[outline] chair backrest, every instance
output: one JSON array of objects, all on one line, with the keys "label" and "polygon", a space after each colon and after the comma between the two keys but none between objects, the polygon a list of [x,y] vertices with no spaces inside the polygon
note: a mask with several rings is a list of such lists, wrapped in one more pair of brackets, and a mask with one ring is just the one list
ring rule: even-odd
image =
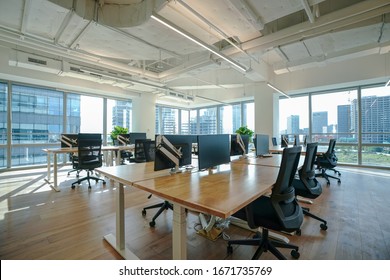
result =
[{"label": "chair backrest", "polygon": [[83,133],[78,133],[78,168],[83,169],[87,169],[91,170],[97,167],[102,166],[102,160],[101,149],[102,141],[101,134]]},{"label": "chair backrest", "polygon": [[299,228],[303,220],[302,210],[298,204],[295,197],[295,190],[292,184],[298,165],[302,146],[294,146],[296,147],[286,148],[283,151],[282,160],[277,179],[272,189],[271,200],[272,205],[279,219],[285,230],[293,230]]},{"label": "chair backrest", "polygon": [[135,162],[141,163],[139,162],[145,162],[146,160],[144,145],[144,142],[149,141],[151,141],[151,139],[136,139],[135,141],[134,158]]},{"label": "chair backrest", "polygon": [[317,152],[318,144],[319,143],[308,143],[306,148],[306,152],[305,159],[303,166],[299,169],[298,174],[299,172],[299,179],[308,192],[315,196],[319,196],[322,192],[322,188],[320,183],[318,181],[315,176],[315,170],[314,166]]},{"label": "chair backrest", "polygon": [[272,137],[272,144],[273,146],[277,146],[277,141],[276,137]]},{"label": "chair backrest", "polygon": [[326,166],[335,167],[337,164],[338,159],[336,155],[335,150],[336,140],[334,139],[330,139],[328,149],[323,156],[326,160],[328,164],[326,164]]},{"label": "chair backrest", "polygon": [[153,140],[149,141],[144,141],[143,143],[145,158],[146,162],[154,161],[155,157],[155,141],[151,141]]}]

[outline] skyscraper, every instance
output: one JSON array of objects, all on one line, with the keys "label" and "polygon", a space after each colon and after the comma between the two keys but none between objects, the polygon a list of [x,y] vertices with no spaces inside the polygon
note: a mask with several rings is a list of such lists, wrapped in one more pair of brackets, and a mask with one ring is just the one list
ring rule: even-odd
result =
[{"label": "skyscraper", "polygon": [[[362,139],[363,143],[383,143],[390,142],[390,137],[386,134],[380,134],[384,132],[388,133],[390,130],[390,96],[363,96],[361,99],[361,108],[362,116],[361,123],[362,135]],[[353,127],[354,131],[358,131],[358,118],[357,114],[354,114],[352,119],[353,123]],[[352,101],[352,112],[357,112],[357,101],[356,99]]]},{"label": "skyscraper", "polygon": [[131,127],[131,112],[132,106],[130,102],[126,101],[116,101],[116,105],[112,108],[112,125],[115,126],[119,126],[124,127],[130,129]]},{"label": "skyscraper", "polygon": [[292,115],[287,118],[287,134],[299,134],[300,130],[299,121],[299,115]]},{"label": "skyscraper", "polygon": [[327,133],[328,125],[328,112],[326,111],[322,111],[320,112],[313,112],[312,119],[312,132],[315,133]]}]

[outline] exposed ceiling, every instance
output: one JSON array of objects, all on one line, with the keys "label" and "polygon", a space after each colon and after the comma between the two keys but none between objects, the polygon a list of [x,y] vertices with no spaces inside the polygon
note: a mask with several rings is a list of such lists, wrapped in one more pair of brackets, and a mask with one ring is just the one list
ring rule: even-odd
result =
[{"label": "exposed ceiling", "polygon": [[[181,0],[170,1],[154,0],[0,0],[0,44],[11,48],[13,52],[9,61],[10,65],[48,72],[52,74],[90,80],[121,87],[134,92],[149,92],[162,96],[166,94],[177,95],[181,98],[192,99],[199,90],[241,88],[246,84],[270,81],[274,76],[337,61],[347,60],[380,52],[388,52],[390,47],[390,1],[386,0]],[[183,34],[177,33],[160,22],[168,23]],[[203,44],[214,52],[207,50],[198,44]]]}]

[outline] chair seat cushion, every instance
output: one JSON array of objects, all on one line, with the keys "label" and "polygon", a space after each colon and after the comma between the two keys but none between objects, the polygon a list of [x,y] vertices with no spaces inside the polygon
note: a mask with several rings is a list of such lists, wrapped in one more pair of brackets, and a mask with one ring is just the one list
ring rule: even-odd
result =
[{"label": "chair seat cushion", "polygon": [[[279,219],[272,205],[270,198],[266,196],[262,196],[254,201],[252,205],[254,209],[254,224],[259,227],[263,227],[274,230],[279,231],[283,230],[287,231],[279,221]],[[243,220],[247,221],[245,207],[234,214],[233,216]]]}]

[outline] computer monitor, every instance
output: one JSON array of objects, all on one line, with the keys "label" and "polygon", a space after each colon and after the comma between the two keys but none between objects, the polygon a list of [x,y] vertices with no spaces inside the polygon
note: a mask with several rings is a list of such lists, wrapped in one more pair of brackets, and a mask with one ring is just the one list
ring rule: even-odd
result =
[{"label": "computer monitor", "polygon": [[269,135],[260,134],[256,134],[256,152],[256,156],[261,156],[268,155],[269,153]]},{"label": "computer monitor", "polygon": [[62,135],[61,133],[60,140],[61,144],[61,148],[64,148],[77,147],[77,144],[78,134],[71,134],[63,133]]},{"label": "computer monitor", "polygon": [[135,140],[138,139],[146,139],[146,133],[142,132],[131,132],[129,133],[129,137],[130,139],[129,144],[135,144]]},{"label": "computer monitor", "polygon": [[[230,155],[233,156],[239,155],[243,155],[248,153],[249,139],[249,135],[232,134],[230,139]],[[241,146],[239,142],[241,140],[239,140],[241,137],[242,142],[244,145],[244,147]]]},{"label": "computer monitor", "polygon": [[219,165],[231,162],[230,161],[230,134],[214,134],[212,135],[198,135],[198,166],[199,170],[213,168]]},{"label": "computer monitor", "polygon": [[[178,167],[182,167],[191,165],[192,161],[192,135],[156,135],[155,142],[155,151],[154,170],[156,171],[166,169],[171,169],[172,171],[177,167],[173,160],[177,157],[179,159],[178,163]],[[179,158],[175,151],[168,146],[171,145],[176,149],[180,151],[181,155]],[[164,141],[160,147],[161,138],[168,140],[169,143],[164,143]],[[168,151],[165,154],[164,151]],[[171,155],[174,158],[170,158]],[[179,170],[175,170],[176,173]]]}]

